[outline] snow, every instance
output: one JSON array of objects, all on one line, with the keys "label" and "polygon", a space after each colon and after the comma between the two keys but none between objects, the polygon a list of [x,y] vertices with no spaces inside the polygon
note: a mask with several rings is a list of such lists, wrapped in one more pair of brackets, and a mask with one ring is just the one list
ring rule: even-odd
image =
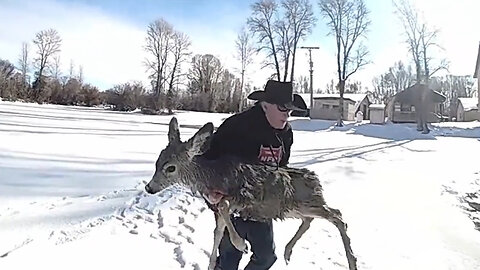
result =
[{"label": "snow", "polygon": [[459,102],[463,105],[464,111],[478,110],[478,99],[476,98],[458,98]]},{"label": "snow", "polygon": [[[143,187],[152,175],[156,158],[167,142],[169,116],[155,116],[107,111],[102,109],[0,102],[0,269],[151,269],[207,269],[213,237],[214,217],[203,201],[182,188],[172,187],[154,196],[145,194]],[[304,118],[291,118],[294,140],[290,165],[315,170],[322,182],[327,203],[342,212],[360,269],[480,269],[480,234],[473,221],[480,222],[478,213],[472,207],[479,203],[480,168],[477,157],[480,152],[480,122],[433,124],[431,134],[419,134],[414,124],[376,124],[347,122],[344,127],[334,127],[334,121],[311,120]],[[283,249],[301,223],[298,219],[274,222],[278,260],[271,269],[348,269],[339,233],[333,225],[323,220],[316,220],[294,249],[288,267],[282,259]],[[217,126],[230,115],[180,111],[175,113],[179,121],[182,139],[187,139],[204,123],[211,121]],[[242,260],[240,268],[244,267],[250,258],[248,254]]]},{"label": "snow", "polygon": [[385,108],[385,104],[371,104],[370,106],[369,104],[369,109],[372,110],[384,110]]}]

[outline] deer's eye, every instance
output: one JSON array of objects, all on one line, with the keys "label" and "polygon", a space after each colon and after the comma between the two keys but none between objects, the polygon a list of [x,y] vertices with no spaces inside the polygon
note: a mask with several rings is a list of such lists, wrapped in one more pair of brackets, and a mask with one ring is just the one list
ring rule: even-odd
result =
[{"label": "deer's eye", "polygon": [[168,173],[172,173],[175,172],[176,168],[174,165],[171,165],[169,166],[164,170]]}]

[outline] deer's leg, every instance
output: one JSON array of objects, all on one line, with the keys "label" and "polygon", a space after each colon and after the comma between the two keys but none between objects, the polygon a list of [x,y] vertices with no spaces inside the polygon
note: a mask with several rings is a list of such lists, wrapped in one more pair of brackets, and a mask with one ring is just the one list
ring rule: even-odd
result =
[{"label": "deer's leg", "polygon": [[246,253],[248,250],[247,246],[244,239],[240,237],[233,225],[230,218],[230,212],[229,205],[228,201],[224,200],[223,201],[219,203],[218,207],[219,211],[219,213],[224,220],[226,226],[229,233],[229,237],[232,244],[238,250]]},{"label": "deer's leg", "polygon": [[293,238],[289,241],[287,245],[285,246],[284,257],[286,263],[287,265],[290,260],[291,254],[292,254],[292,250],[297,241],[301,238],[304,233],[309,229],[311,221],[314,219],[310,217],[303,217],[302,219],[302,223]]},{"label": "deer's leg", "polygon": [[342,239],[346,254],[349,266],[349,270],[357,270],[356,259],[351,248],[350,239],[347,234],[346,229],[347,231],[347,225],[343,221],[341,216],[341,212],[337,209],[331,208],[325,205],[317,207],[306,207],[302,209],[301,213],[306,216],[312,217],[313,218],[317,217],[321,217],[326,219],[331,222],[336,226],[340,233]]},{"label": "deer's leg", "polygon": [[211,254],[209,260],[209,265],[208,269],[210,270],[214,270],[214,269],[216,265],[217,255],[217,251],[224,233],[225,225],[226,227],[225,222],[223,218],[219,213],[215,213],[216,226],[214,230],[214,242]]}]

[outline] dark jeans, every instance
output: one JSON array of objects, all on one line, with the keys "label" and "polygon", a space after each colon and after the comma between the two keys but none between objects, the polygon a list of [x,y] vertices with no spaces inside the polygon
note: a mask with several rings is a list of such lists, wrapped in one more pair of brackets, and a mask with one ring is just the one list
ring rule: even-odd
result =
[{"label": "dark jeans", "polygon": [[[250,246],[253,253],[249,263],[244,270],[267,270],[273,265],[277,258],[275,252],[275,246],[273,236],[273,230],[272,221],[264,222],[260,222],[248,220],[244,220],[240,218],[236,218],[232,217],[232,222],[239,235],[250,243]],[[237,270],[238,266],[243,254],[242,252],[238,250],[231,244],[227,229],[221,241],[219,248],[219,257],[217,257],[217,263],[216,270]]]}]

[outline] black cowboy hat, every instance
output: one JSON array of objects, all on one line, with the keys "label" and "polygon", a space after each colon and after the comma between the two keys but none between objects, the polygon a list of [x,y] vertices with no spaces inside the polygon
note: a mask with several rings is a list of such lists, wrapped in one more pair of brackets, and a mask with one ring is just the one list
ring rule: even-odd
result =
[{"label": "black cowboy hat", "polygon": [[248,95],[248,99],[262,101],[283,106],[288,109],[296,111],[306,111],[306,106],[302,98],[298,95],[293,93],[293,87],[291,82],[281,82],[273,80],[268,80],[266,85],[264,91],[255,91]]}]

